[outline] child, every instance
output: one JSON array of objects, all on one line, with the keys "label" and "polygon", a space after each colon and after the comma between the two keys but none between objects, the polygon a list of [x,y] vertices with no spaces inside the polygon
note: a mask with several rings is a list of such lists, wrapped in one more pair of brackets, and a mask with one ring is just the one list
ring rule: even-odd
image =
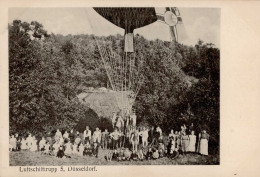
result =
[{"label": "child", "polygon": [[135,161],[139,160],[138,159],[138,156],[135,150],[134,150],[131,156],[131,159]]},{"label": "child", "polygon": [[78,146],[75,142],[72,147],[73,150],[72,151],[73,154],[78,154]]},{"label": "child", "polygon": [[47,142],[46,143],[44,146],[44,154],[50,154],[50,144],[51,143]]},{"label": "child", "polygon": [[112,156],[112,160],[117,160],[118,161],[119,154],[115,148],[113,155]]},{"label": "child", "polygon": [[153,157],[152,155],[153,159],[158,159],[159,157],[159,153],[157,149],[153,152]]},{"label": "child", "polygon": [[39,143],[39,150],[42,151],[44,150],[44,147],[46,143],[46,141],[44,137],[43,136]]},{"label": "child", "polygon": [[98,158],[99,152],[99,148],[97,142],[94,142],[93,148],[92,151],[92,155],[96,157],[97,158]]},{"label": "child", "polygon": [[92,154],[92,149],[90,144],[88,140],[85,145],[83,155],[86,155],[91,156]]},{"label": "child", "polygon": [[159,152],[159,156],[160,158],[164,156],[165,148],[164,144],[163,143],[159,143],[158,152]]},{"label": "child", "polygon": [[82,143],[80,143],[79,150],[79,155],[82,156],[83,156],[84,148],[84,147]]},{"label": "child", "polygon": [[123,149],[121,148],[119,152],[118,160],[121,161],[125,159]]},{"label": "child", "polygon": [[27,148],[26,142],[24,138],[22,138],[21,143],[21,150],[26,150]]},{"label": "child", "polygon": [[131,157],[131,150],[130,152],[128,148],[126,148],[124,152],[125,161],[126,160],[128,160],[129,161]]},{"label": "child", "polygon": [[178,150],[176,147],[173,151],[172,149],[170,153],[170,158],[173,159],[177,158],[179,154]]},{"label": "child", "polygon": [[146,158],[148,159],[146,160],[151,160],[153,156],[153,152],[151,147],[149,147]]},{"label": "child", "polygon": [[57,157],[59,158],[63,158],[65,155],[64,150],[63,152],[63,147],[61,146],[60,145],[59,150],[57,153]]},{"label": "child", "polygon": [[59,152],[59,148],[60,146],[58,142],[55,142],[53,145],[53,152],[56,157],[57,155],[58,150]]},{"label": "child", "polygon": [[139,160],[143,161],[144,157],[144,155],[142,150],[141,148],[138,152],[138,156]]},{"label": "child", "polygon": [[105,157],[105,158],[107,161],[111,161],[112,159],[113,154],[111,150],[109,150],[106,156]]}]

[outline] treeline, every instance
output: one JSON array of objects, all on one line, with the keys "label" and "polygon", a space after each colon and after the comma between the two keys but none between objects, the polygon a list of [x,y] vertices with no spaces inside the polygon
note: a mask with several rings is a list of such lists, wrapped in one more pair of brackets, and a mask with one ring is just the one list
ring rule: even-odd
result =
[{"label": "treeline", "polygon": [[[96,37],[92,35],[61,35],[49,34],[40,23],[34,21],[30,23],[15,20],[9,27],[9,83],[10,93],[9,97],[10,117],[10,133],[17,131],[22,133],[31,132],[37,133],[44,132],[57,128],[71,128],[79,125],[84,121],[93,127],[104,122],[96,119],[95,113],[80,104],[75,95],[81,93],[87,87],[110,87],[95,39],[115,43],[118,50],[123,47],[122,36],[118,35],[106,37]],[[213,146],[218,147],[219,143],[219,73],[220,51],[212,44],[205,44],[200,39],[195,46],[188,46],[156,40],[150,41],[137,34],[135,38],[135,48],[137,56],[142,58],[144,62],[144,81],[134,105],[138,115],[138,125],[160,125],[166,132],[172,129],[178,130],[183,122],[188,125],[192,122],[198,131],[205,128],[211,135]]]}]

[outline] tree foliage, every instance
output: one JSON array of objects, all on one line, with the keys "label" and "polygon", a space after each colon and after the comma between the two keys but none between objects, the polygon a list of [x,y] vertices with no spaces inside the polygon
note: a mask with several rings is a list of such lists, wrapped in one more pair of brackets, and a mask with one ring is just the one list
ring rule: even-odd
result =
[{"label": "tree foliage", "polygon": [[[67,128],[78,127],[82,129],[82,122],[89,124],[94,128],[98,125],[104,127],[105,119],[94,121],[97,115],[79,103],[76,96],[87,87],[110,87],[108,78],[102,63],[100,54],[95,39],[110,43],[113,49],[119,53],[123,54],[123,36],[119,35],[104,37],[99,37],[91,35],[61,35],[49,34],[38,21],[29,23],[16,20],[9,27],[9,55],[10,119],[10,132],[18,131],[22,132],[31,131],[37,133],[56,128]],[[138,124],[159,125],[167,132],[171,129],[178,130],[181,124],[185,123],[189,125],[192,121],[195,126],[197,132],[206,128],[212,136],[214,145],[218,145],[219,139],[219,66],[220,51],[212,44],[205,44],[200,39],[195,46],[189,46],[156,40],[150,41],[137,34],[135,38],[135,46],[136,56],[144,61],[142,73],[145,79],[134,105],[138,115]]]}]

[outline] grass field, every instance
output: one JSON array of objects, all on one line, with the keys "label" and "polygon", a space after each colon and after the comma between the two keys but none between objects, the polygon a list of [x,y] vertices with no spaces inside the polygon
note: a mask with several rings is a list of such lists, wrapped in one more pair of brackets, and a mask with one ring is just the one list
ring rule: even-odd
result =
[{"label": "grass field", "polygon": [[190,154],[180,155],[175,159],[173,160],[166,157],[155,160],[147,161],[148,160],[140,161],[121,161],[119,162],[115,161],[107,162],[104,157],[107,152],[104,150],[100,150],[100,154],[98,158],[85,156],[81,157],[81,156],[72,155],[71,158],[62,159],[52,156],[41,154],[41,152],[32,152],[28,151],[12,152],[9,153],[10,159],[10,166],[59,166],[63,165],[67,166],[72,165],[219,165],[219,156],[202,156],[198,154]]}]

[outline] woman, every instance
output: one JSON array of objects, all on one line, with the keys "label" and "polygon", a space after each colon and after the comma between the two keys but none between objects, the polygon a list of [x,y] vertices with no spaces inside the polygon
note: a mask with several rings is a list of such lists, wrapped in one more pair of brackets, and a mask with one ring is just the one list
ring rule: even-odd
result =
[{"label": "woman", "polygon": [[187,132],[183,132],[183,134],[181,138],[181,144],[183,153],[186,153],[188,151],[189,143],[189,136],[185,133]]},{"label": "woman", "polygon": [[190,143],[189,144],[188,151],[191,152],[195,152],[196,137],[196,134],[195,136],[193,129],[191,132],[191,135],[189,135]]},{"label": "woman", "polygon": [[203,130],[201,134],[199,135],[200,139],[199,153],[203,155],[208,155],[208,148],[209,134],[207,134],[206,130]]}]

